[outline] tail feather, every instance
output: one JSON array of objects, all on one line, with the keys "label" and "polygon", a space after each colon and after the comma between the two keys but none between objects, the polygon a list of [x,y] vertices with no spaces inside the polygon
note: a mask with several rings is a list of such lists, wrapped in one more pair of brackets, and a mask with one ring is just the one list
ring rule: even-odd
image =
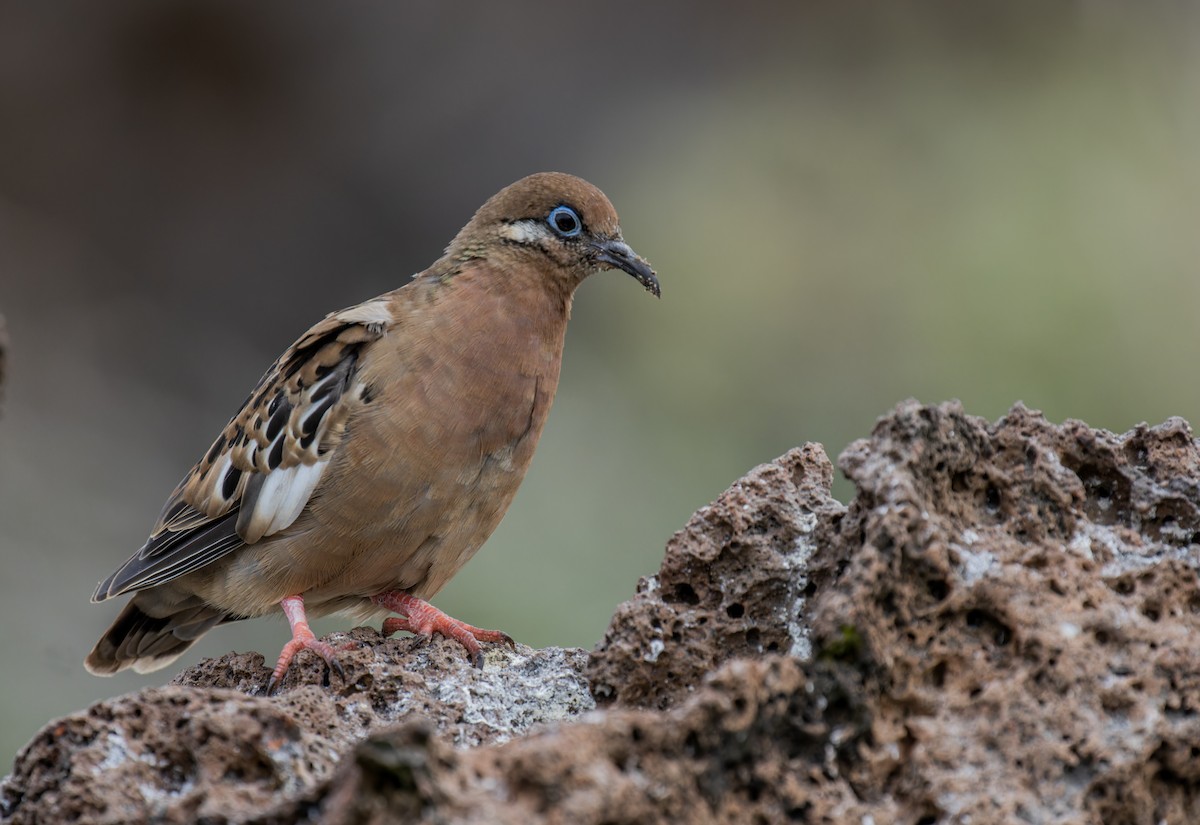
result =
[{"label": "tail feather", "polygon": [[135,597],[125,607],[116,620],[97,643],[85,661],[85,668],[94,675],[111,675],[130,667],[140,673],[148,673],[166,667],[185,652],[194,642],[215,625],[229,618],[223,611],[202,603],[175,605],[167,610],[165,615],[157,616],[148,611],[139,597]]}]

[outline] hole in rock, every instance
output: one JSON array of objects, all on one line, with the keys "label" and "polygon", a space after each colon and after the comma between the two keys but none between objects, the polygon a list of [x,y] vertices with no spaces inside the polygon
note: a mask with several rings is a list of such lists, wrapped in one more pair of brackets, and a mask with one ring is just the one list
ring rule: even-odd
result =
[{"label": "hole in rock", "polygon": [[1006,646],[1012,639],[1012,629],[987,610],[973,609],[967,612],[965,619],[968,626],[990,632],[993,642],[999,646]]},{"label": "hole in rock", "polygon": [[694,588],[690,584],[685,582],[675,584],[674,591],[675,600],[686,604],[692,606],[699,604],[700,599]]},{"label": "hole in rock", "polygon": [[1109,585],[1111,589],[1123,596],[1127,596],[1132,595],[1134,590],[1138,589],[1138,585],[1134,584],[1134,579],[1126,577],[1117,579]]}]

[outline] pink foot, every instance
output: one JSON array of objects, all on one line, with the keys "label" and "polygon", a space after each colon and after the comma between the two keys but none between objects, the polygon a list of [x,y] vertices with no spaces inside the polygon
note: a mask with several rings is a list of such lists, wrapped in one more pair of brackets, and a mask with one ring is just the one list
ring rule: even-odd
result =
[{"label": "pink foot", "polygon": [[283,599],[280,603],[291,628],[292,639],[284,646],[268,683],[267,694],[272,695],[285,676],[294,657],[302,650],[309,650],[318,654],[325,662],[328,669],[335,671],[344,682],[345,678],[344,670],[336,658],[335,650],[329,644],[319,641],[312,632],[307,622],[302,596],[298,594]]},{"label": "pink foot", "polygon": [[481,668],[483,664],[483,655],[479,642],[498,642],[514,646],[512,638],[503,632],[477,628],[453,618],[424,601],[402,591],[392,591],[372,597],[373,602],[402,616],[384,619],[381,633],[386,637],[398,631],[408,631],[427,641],[435,632],[460,643],[465,649],[469,658],[476,667]]}]

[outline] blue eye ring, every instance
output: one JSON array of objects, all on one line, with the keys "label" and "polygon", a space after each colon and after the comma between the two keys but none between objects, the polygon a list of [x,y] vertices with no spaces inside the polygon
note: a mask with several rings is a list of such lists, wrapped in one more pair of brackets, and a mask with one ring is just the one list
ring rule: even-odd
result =
[{"label": "blue eye ring", "polygon": [[565,238],[573,238],[579,236],[583,230],[582,221],[576,211],[567,205],[559,205],[550,211],[546,219],[548,225],[559,236]]}]

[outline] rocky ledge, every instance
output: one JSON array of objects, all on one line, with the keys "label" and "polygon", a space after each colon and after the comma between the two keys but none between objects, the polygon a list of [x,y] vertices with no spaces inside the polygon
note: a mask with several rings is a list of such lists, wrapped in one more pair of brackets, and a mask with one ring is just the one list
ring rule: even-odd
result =
[{"label": "rocky ledge", "polygon": [[183,672],[171,685],[119,697],[50,723],[23,749],[0,791],[3,822],[486,823],[826,822],[831,823],[1200,823],[1200,630],[1200,448],[1180,418],[1118,436],[1071,421],[1057,426],[1019,405],[995,424],[965,414],[959,405],[905,402],[841,455],[839,465],[858,490],[848,509],[829,496],[833,468],[820,446],[808,444],[750,472],[671,539],[659,574],[642,580],[595,650],[491,650],[482,672],[469,667],[450,643],[383,639],[366,628],[329,638],[346,649],[347,679],[325,687],[318,667],[297,667],[276,698],[259,695],[267,674],[259,654],[229,655]]}]

